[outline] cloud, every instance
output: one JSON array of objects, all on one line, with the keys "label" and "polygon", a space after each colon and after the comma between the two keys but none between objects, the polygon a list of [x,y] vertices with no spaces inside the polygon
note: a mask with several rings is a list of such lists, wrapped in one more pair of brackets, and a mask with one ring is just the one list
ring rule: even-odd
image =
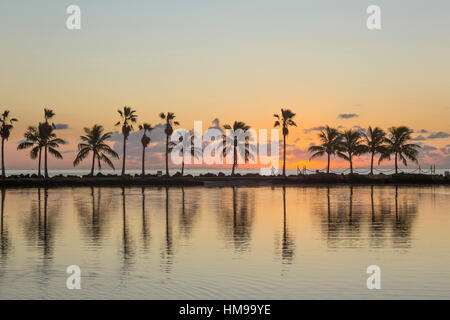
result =
[{"label": "cloud", "polygon": [[69,125],[67,124],[58,123],[60,124],[55,124],[55,129],[58,130],[65,130],[69,128]]},{"label": "cloud", "polygon": [[363,133],[367,133],[366,129],[358,125],[356,125],[352,127],[357,130],[358,131],[359,131]]},{"label": "cloud", "polygon": [[66,150],[64,151],[59,152],[62,154],[67,154],[74,153],[78,152],[78,150]]},{"label": "cloud", "polygon": [[421,129],[421,130],[417,132],[424,134],[429,132],[429,131],[425,129]]},{"label": "cloud", "polygon": [[344,114],[340,114],[339,113],[338,118],[343,119],[347,119],[359,117],[359,115],[354,113],[342,113]]},{"label": "cloud", "polygon": [[320,131],[325,129],[325,127],[323,126],[316,126],[318,127],[313,127],[308,129],[304,129],[304,133],[309,133],[313,131]]},{"label": "cloud", "polygon": [[433,146],[427,145],[423,145],[422,150],[425,152],[429,151],[433,151],[437,150],[437,148]]},{"label": "cloud", "polygon": [[[306,161],[310,158],[311,154],[309,153],[308,148],[303,148],[305,149],[294,147],[296,146],[289,145],[289,148],[287,148],[286,153],[287,157],[290,158],[290,161],[295,162],[302,161]],[[282,149],[280,145],[280,155],[282,155]]]},{"label": "cloud", "polygon": [[450,156],[449,149],[445,150],[445,148],[440,148],[439,151],[436,147],[425,145],[424,144],[419,153],[419,162],[422,167],[425,167],[431,165],[436,165],[437,167],[448,168],[450,165]]},{"label": "cloud", "polygon": [[414,141],[423,141],[427,139],[421,135],[418,136],[412,139]]},{"label": "cloud", "polygon": [[450,134],[445,132],[440,131],[440,132],[433,133],[428,136],[428,139],[432,139],[449,138],[450,136]]}]

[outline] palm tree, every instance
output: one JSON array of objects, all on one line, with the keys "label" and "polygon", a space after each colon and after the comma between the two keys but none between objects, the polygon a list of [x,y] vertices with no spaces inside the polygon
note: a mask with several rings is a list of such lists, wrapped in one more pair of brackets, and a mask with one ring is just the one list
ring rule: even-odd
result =
[{"label": "palm tree", "polygon": [[38,176],[41,177],[41,157],[43,144],[42,137],[42,133],[43,125],[44,124],[40,123],[38,128],[34,126],[29,126],[27,130],[24,134],[25,141],[18,144],[17,150],[21,150],[31,148],[30,155],[31,159],[36,159],[38,156]]},{"label": "palm tree", "polygon": [[200,148],[196,147],[194,143],[196,135],[193,131],[187,131],[187,130],[182,132],[179,138],[179,142],[170,142],[170,147],[168,148],[172,151],[175,147],[182,155],[182,160],[181,175],[184,176],[185,159],[185,155],[189,155],[197,159],[202,155]]},{"label": "palm tree", "polygon": [[282,107],[281,111],[281,115],[275,114],[274,113],[274,117],[277,119],[274,124],[274,127],[277,127],[282,126],[283,136],[284,147],[283,154],[283,176],[286,176],[286,137],[289,133],[289,126],[297,126],[295,122],[292,120],[295,116],[297,114],[293,113],[290,109],[283,109]]},{"label": "palm tree", "polygon": [[44,129],[41,129],[43,134],[42,138],[41,136],[43,146],[46,151],[45,156],[45,178],[48,178],[47,155],[47,151],[53,156],[58,159],[63,159],[63,157],[60,152],[56,150],[61,145],[66,143],[67,142],[62,139],[57,137],[55,133],[54,132],[54,126],[49,126],[44,124]]},{"label": "palm tree", "polygon": [[232,126],[227,124],[222,127],[230,132],[224,136],[223,155],[225,157],[231,148],[232,145],[233,153],[233,158],[232,175],[234,175],[238,160],[238,151],[240,152],[242,157],[247,161],[250,156],[250,151],[248,142],[249,138],[246,134],[251,127],[243,122],[239,121],[235,121]]},{"label": "palm tree", "polygon": [[104,142],[111,137],[112,133],[108,132],[104,133],[104,128],[100,125],[96,124],[91,128],[84,128],[85,135],[80,137],[81,141],[78,145],[78,153],[74,161],[73,160],[73,165],[76,166],[88,156],[91,151],[93,153],[91,170],[90,174],[91,176],[94,174],[95,162],[97,160],[99,171],[101,168],[101,163],[102,161],[108,165],[113,169],[115,169],[113,164],[109,157],[112,157],[118,159],[119,157],[117,153],[107,144]]},{"label": "palm tree", "polygon": [[[49,148],[48,141],[51,139],[56,137],[57,136],[51,137],[55,128],[55,126],[52,122],[50,125],[49,120],[52,119],[55,115],[55,114],[53,110],[44,108],[44,124],[43,122],[40,128],[41,134],[44,150],[44,172],[45,178],[48,178],[48,168],[47,163]],[[54,154],[57,158],[59,157]]]},{"label": "palm tree", "polygon": [[174,113],[170,112],[167,112],[167,114],[163,113],[160,113],[160,117],[161,119],[166,121],[165,127],[166,141],[165,166],[166,164],[166,175],[169,176],[168,158],[169,150],[169,139],[173,132],[173,126],[175,125],[179,125],[179,122],[175,121],[174,122],[175,116],[176,117]]},{"label": "palm tree", "polygon": [[6,139],[7,141],[9,137],[12,129],[13,129],[13,123],[19,121],[15,118],[9,118],[9,110],[5,110],[2,114],[0,118],[0,135],[2,140],[1,145],[1,150],[2,172],[2,176],[4,179],[5,175],[4,153],[4,143]]},{"label": "palm tree", "polygon": [[405,166],[407,166],[407,159],[412,161],[418,163],[419,145],[415,144],[407,143],[412,139],[411,135],[414,131],[405,126],[401,126],[399,127],[393,127],[389,128],[389,136],[385,139],[386,145],[386,149],[384,153],[380,156],[379,163],[387,159],[390,160],[390,156],[394,154],[395,168],[395,173],[398,174],[398,158],[402,161]]},{"label": "palm tree", "polygon": [[366,146],[362,144],[362,132],[350,129],[345,131],[342,135],[342,141],[338,150],[337,155],[345,160],[349,161],[350,167],[350,173],[353,174],[353,157],[363,154],[368,151],[367,150]]},{"label": "palm tree", "polygon": [[145,176],[145,151],[147,147],[151,141],[150,137],[146,135],[147,131],[150,135],[150,133],[154,128],[150,125],[152,124],[145,123],[141,125],[139,125],[139,130],[143,130],[143,135],[141,139],[142,147],[143,145],[142,158],[142,176]]},{"label": "palm tree", "polygon": [[385,153],[385,144],[384,146],[386,134],[381,128],[377,127],[373,128],[369,126],[368,130],[363,136],[365,145],[368,151],[371,155],[371,165],[370,174],[373,175],[373,165],[374,157],[377,153],[381,154]]},{"label": "palm tree", "polygon": [[327,125],[324,129],[320,131],[319,136],[318,134],[321,144],[319,145],[310,146],[308,150],[313,154],[310,159],[322,156],[327,153],[328,164],[327,167],[327,174],[330,170],[330,159],[331,155],[335,155],[338,152],[341,145],[342,138],[340,133],[338,129],[332,128]]},{"label": "palm tree", "polygon": [[122,169],[121,176],[125,175],[126,150],[126,142],[131,131],[135,130],[134,129],[132,124],[136,122],[137,120],[137,115],[134,113],[137,112],[130,107],[126,106],[124,106],[122,111],[119,108],[118,112],[121,118],[122,119],[115,124],[116,126],[121,125],[121,129],[123,136],[123,142]]}]

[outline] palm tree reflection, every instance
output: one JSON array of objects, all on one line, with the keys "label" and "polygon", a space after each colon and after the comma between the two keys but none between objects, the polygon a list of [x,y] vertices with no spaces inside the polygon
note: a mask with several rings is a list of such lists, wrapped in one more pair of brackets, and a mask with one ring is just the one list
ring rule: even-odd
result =
[{"label": "palm tree reflection", "polygon": [[1,188],[1,211],[0,232],[0,253],[2,261],[6,260],[9,249],[9,247],[8,232],[5,225],[4,210],[6,192],[5,188]]},{"label": "palm tree reflection", "polygon": [[171,222],[169,212],[169,188],[165,186],[165,214],[166,218],[165,231],[165,239],[164,248],[161,255],[163,267],[165,271],[169,273],[171,270],[171,266],[173,262],[173,244],[172,233]]},{"label": "palm tree reflection", "polygon": [[[231,204],[228,200],[229,198],[222,202],[220,207],[221,217],[220,222],[224,225],[219,228],[225,233],[225,236],[227,242],[231,243],[237,251],[244,252],[248,250],[250,244],[252,227],[253,225],[253,219],[255,212],[255,201],[254,190],[250,189],[240,189],[237,187],[231,187]],[[227,193],[228,188],[222,190]],[[238,189],[239,191],[239,197],[238,194]]]},{"label": "palm tree reflection", "polygon": [[146,204],[145,191],[145,187],[143,186],[141,191],[142,203],[142,235],[144,250],[148,250],[149,249],[150,235],[149,229],[147,223]]},{"label": "palm tree reflection", "polygon": [[111,195],[107,195],[106,198],[102,189],[98,188],[90,187],[90,207],[88,204],[89,202],[85,200],[84,193],[80,193],[83,197],[79,199],[75,198],[75,206],[81,221],[82,230],[86,233],[90,242],[97,247],[101,247],[102,243],[101,242],[105,229],[106,224],[109,220],[109,215],[111,208]]},{"label": "palm tree reflection", "polygon": [[[182,195],[181,204],[181,213],[179,221],[180,234],[181,234],[188,239],[191,235],[192,230],[197,214],[199,207],[198,208],[199,199],[197,198],[192,199],[186,203],[185,191],[184,187],[181,187],[181,197]],[[192,193],[192,196],[190,193],[190,197],[196,197],[199,193]]]},{"label": "palm tree reflection", "polygon": [[350,190],[349,203],[349,224],[352,225],[353,211],[353,186],[350,186]]},{"label": "palm tree reflection", "polygon": [[[366,187],[356,187],[356,193],[353,186],[349,186],[348,207],[340,199],[341,192],[338,188],[334,189],[337,191],[334,196],[330,191],[330,187],[328,187],[326,192],[327,202],[327,208],[323,210],[323,214],[322,225],[327,241],[329,247],[361,247],[367,244],[367,237],[360,233],[366,228],[360,227],[362,223],[368,223],[368,238],[370,247],[383,247],[385,239],[392,238],[394,248],[404,248],[410,246],[411,234],[411,226],[418,210],[417,201],[417,195],[406,191],[402,196],[398,186],[394,187],[383,187],[377,188],[372,186],[369,191]],[[386,233],[386,230],[390,226],[393,233]],[[357,199],[357,211],[355,211],[355,196]],[[320,206],[316,210],[321,213]],[[377,193],[379,200],[375,200]],[[333,215],[333,207],[335,211],[337,213]],[[347,219],[348,223],[344,223]]]},{"label": "palm tree reflection", "polygon": [[122,226],[123,224],[122,233],[122,253],[124,268],[127,269],[132,265],[134,254],[134,249],[133,242],[129,234],[127,225],[126,204],[126,198],[125,189],[122,185]]},{"label": "palm tree reflection", "polygon": [[282,187],[283,195],[283,232],[282,241],[281,254],[283,262],[284,263],[292,263],[293,258],[295,254],[295,245],[293,240],[289,233],[289,231],[287,225],[286,202],[286,187],[284,186]]},{"label": "palm tree reflection", "polygon": [[45,188],[42,196],[41,188],[37,188],[37,201],[32,201],[30,213],[21,217],[24,229],[25,241],[27,241],[29,246],[36,247],[37,250],[42,252],[42,256],[40,260],[43,264],[37,268],[42,272],[42,276],[38,278],[39,286],[47,286],[53,275],[48,272],[52,269],[50,265],[53,260],[54,240],[54,231],[57,226],[58,221],[57,216],[60,211],[60,198],[57,198],[49,203],[49,193],[47,188]]},{"label": "palm tree reflection", "polygon": [[408,248],[411,246],[411,242],[412,224],[415,219],[418,209],[418,199],[416,194],[412,197],[410,197],[406,190],[399,199],[399,188],[397,185],[395,188],[395,222],[393,225],[393,246],[397,248]]},{"label": "palm tree reflection", "polygon": [[331,207],[330,192],[330,188],[331,187],[327,186],[327,210],[328,208],[327,212],[328,222],[329,224],[331,221]]},{"label": "palm tree reflection", "polygon": [[[50,262],[53,258],[52,254],[54,247],[53,242],[54,230],[56,222],[56,216],[59,212],[60,207],[59,198],[57,202],[52,202],[52,206],[49,207],[48,202],[48,188],[44,187],[43,212],[43,217],[39,219],[39,224],[38,228],[39,236],[39,245],[43,250],[44,262]],[[40,204],[41,200],[41,193],[39,187],[38,192],[39,210],[38,215],[41,216],[41,208]]]}]

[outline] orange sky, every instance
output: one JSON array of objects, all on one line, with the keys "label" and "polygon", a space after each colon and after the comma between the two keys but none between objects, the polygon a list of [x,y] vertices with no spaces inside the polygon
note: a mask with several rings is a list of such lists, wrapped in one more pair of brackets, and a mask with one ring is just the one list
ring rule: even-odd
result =
[{"label": "orange sky", "polygon": [[[6,164],[11,169],[36,168],[27,153],[14,151],[26,127],[41,120],[43,107],[50,107],[56,111],[55,123],[67,124],[69,129],[59,131],[59,135],[69,141],[62,161],[51,161],[51,167],[70,169],[78,137],[84,127],[98,123],[113,131],[118,109],[128,104],[137,110],[140,121],[157,124],[159,112],[174,111],[183,128],[192,129],[194,120],[203,120],[205,129],[216,117],[223,124],[239,120],[244,121],[256,129],[273,127],[272,115],[282,107],[291,108],[297,115],[298,128],[292,129],[288,142],[301,150],[315,142],[317,132],[309,129],[327,124],[347,128],[353,127],[410,125],[426,148],[424,166],[437,162],[442,167],[450,167],[449,144],[450,93],[448,86],[450,76],[449,3],[438,1],[432,8],[422,9],[423,4],[412,4],[407,16],[400,4],[385,3],[382,10],[386,21],[381,31],[368,31],[365,26],[365,6],[354,0],[340,6],[330,1],[322,1],[312,4],[260,1],[257,6],[235,1],[225,4],[155,4],[139,1],[129,6],[107,3],[79,1],[84,18],[81,31],[70,31],[65,28],[65,3],[44,2],[43,8],[33,4],[24,11],[24,5],[12,2],[0,5],[0,33],[3,45],[0,51],[0,108],[7,109],[20,120],[8,141]],[[309,159],[299,153],[288,160],[292,167]],[[316,164],[307,163],[308,168],[323,167],[324,163],[320,158]],[[356,114],[355,118],[341,119],[339,114]],[[427,138],[436,133],[445,138]],[[336,165],[346,168],[345,162]]]}]

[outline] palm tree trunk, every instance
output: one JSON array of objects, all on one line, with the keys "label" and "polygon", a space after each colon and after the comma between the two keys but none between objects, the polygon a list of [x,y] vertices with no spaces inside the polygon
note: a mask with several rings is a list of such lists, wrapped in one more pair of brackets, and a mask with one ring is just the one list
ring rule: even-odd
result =
[{"label": "palm tree trunk", "polygon": [[145,176],[145,147],[143,147],[142,158],[142,176]]},{"label": "palm tree trunk", "polygon": [[284,143],[283,158],[283,175],[285,178],[286,174],[286,136],[287,135],[283,134]]},{"label": "palm tree trunk", "polygon": [[47,155],[47,146],[45,146],[44,153],[44,172],[45,178],[48,178],[48,174],[47,159],[48,158]]},{"label": "palm tree trunk", "polygon": [[184,175],[184,171],[185,159],[184,151],[185,151],[183,147],[181,149],[182,158],[182,162],[181,175],[182,176]]},{"label": "palm tree trunk", "polygon": [[92,176],[94,175],[95,159],[95,152],[93,152],[92,164],[91,171],[90,175]]},{"label": "palm tree trunk", "polygon": [[373,175],[373,166],[374,156],[374,152],[372,152],[371,155],[371,169],[370,174]]},{"label": "palm tree trunk", "polygon": [[235,173],[235,169],[237,162],[237,142],[235,141],[233,148],[233,160],[232,175],[236,174]]},{"label": "palm tree trunk", "polygon": [[169,144],[169,136],[170,135],[166,134],[166,152],[165,157],[166,171],[166,175],[169,176],[168,158]]},{"label": "palm tree trunk", "polygon": [[398,174],[398,168],[397,157],[397,153],[395,153],[395,174]]},{"label": "palm tree trunk", "polygon": [[349,158],[350,166],[350,173],[353,174],[353,167],[352,162],[352,158],[351,154]]},{"label": "palm tree trunk", "polygon": [[40,147],[39,150],[38,171],[38,177],[41,177],[41,161],[42,147]]},{"label": "palm tree trunk", "polygon": [[6,139],[2,138],[1,148],[2,148],[1,152],[2,168],[2,177],[5,178],[5,172],[4,155],[4,140]]},{"label": "palm tree trunk", "polygon": [[126,160],[125,162],[126,158],[126,137],[124,134],[123,145],[123,157],[122,170],[121,174],[122,176],[125,175],[125,166]]},{"label": "palm tree trunk", "polygon": [[182,160],[182,165],[181,174],[183,177],[184,173],[184,169],[185,163],[184,156]]},{"label": "palm tree trunk", "polygon": [[328,152],[327,157],[327,175],[329,173],[330,169],[330,155]]}]

